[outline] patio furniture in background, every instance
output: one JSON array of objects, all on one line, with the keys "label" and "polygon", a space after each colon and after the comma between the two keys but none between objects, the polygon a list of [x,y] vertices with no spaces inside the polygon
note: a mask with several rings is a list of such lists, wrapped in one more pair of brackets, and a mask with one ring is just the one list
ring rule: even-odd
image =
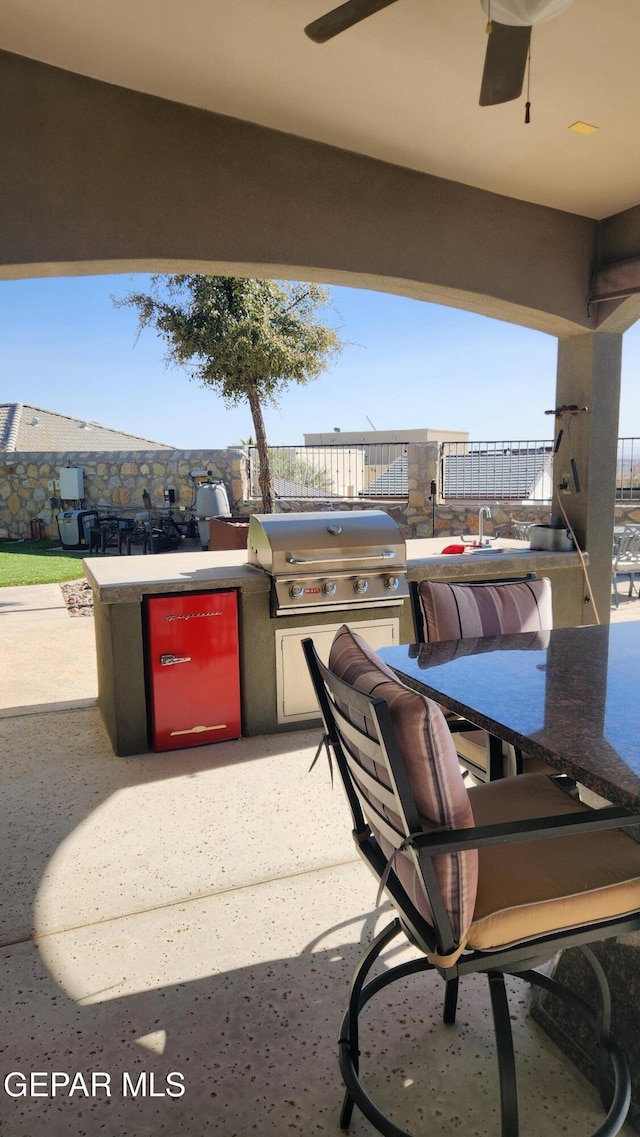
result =
[{"label": "patio furniture in background", "polygon": [[511,527],[513,531],[513,535],[515,539],[528,541],[529,539],[531,529],[535,523],[512,519],[511,522]]},{"label": "patio furniture in background", "polygon": [[148,518],[146,513],[133,518],[111,515],[95,518],[88,531],[88,550],[90,554],[97,552],[105,554],[109,548],[117,549],[118,554],[131,554],[133,546],[140,545],[144,555],[148,552],[156,553],[176,550],[186,537],[184,530],[172,516],[152,514]]},{"label": "patio furniture in background", "polygon": [[148,551],[150,538],[148,529],[143,526],[138,525],[134,519],[111,515],[96,518],[89,529],[88,540],[88,550],[90,555],[99,552],[104,555],[108,549],[117,549],[118,554],[131,553],[132,544],[142,544],[144,554]]},{"label": "patio furniture in background", "polygon": [[613,603],[616,608],[619,603],[619,597],[617,583],[618,576],[629,577],[629,597],[633,596],[636,573],[640,573],[640,525],[625,525],[621,532],[614,535],[614,543],[612,567],[612,581]]},{"label": "patio furniture in background", "polygon": [[[607,1120],[597,1133],[612,1136],[621,1130],[629,1108],[630,1078],[626,1061],[609,1033],[609,996],[606,978],[587,944],[640,928],[640,847],[622,831],[639,819],[624,809],[592,810],[566,793],[555,780],[539,773],[506,779],[465,790],[452,738],[438,705],[404,685],[364,641],[343,624],[334,640],[328,668],[321,663],[310,638],[302,642],[325,726],[325,740],[336,759],[352,814],[357,850],[393,903],[398,916],[373,941],[357,967],[339,1038],[339,1063],[346,1089],[339,1125],[348,1129],[355,1104],[381,1134],[407,1137],[406,1133],[381,1111],[364,1087],[360,1073],[359,1014],[372,997],[394,981],[433,970],[444,980],[444,1023],[455,1022],[459,977],[475,973],[487,974],[497,1044],[503,1137],[517,1137],[519,1131],[515,1062],[504,976],[509,973],[570,1000],[594,1028],[599,1042],[598,1085]],[[597,1013],[547,975],[534,971],[563,948],[578,945],[592,967],[602,1007]],[[371,981],[366,978],[379,955],[402,931],[422,956],[387,968]],[[412,1001],[403,993],[400,1011],[404,1019]],[[613,1070],[614,1090],[611,1096],[607,1081],[608,1062]],[[424,645],[427,651],[446,645]]]},{"label": "patio furniture in background", "polygon": [[127,520],[112,516],[96,517],[91,522],[88,534],[88,550],[90,555],[96,552],[106,553],[108,547],[117,547],[120,554],[122,552],[123,542],[123,536],[126,529],[130,528],[130,524]]}]

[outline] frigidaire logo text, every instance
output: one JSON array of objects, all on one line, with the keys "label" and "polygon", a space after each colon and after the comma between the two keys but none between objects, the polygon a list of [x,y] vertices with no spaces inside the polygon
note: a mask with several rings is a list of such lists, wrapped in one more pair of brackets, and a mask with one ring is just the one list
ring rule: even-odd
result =
[{"label": "frigidaire logo text", "polygon": [[211,611],[209,612],[202,612],[186,614],[181,614],[169,615],[165,617],[166,621],[169,622],[177,620],[188,620],[205,617],[214,616],[221,616],[223,612],[217,611]]}]

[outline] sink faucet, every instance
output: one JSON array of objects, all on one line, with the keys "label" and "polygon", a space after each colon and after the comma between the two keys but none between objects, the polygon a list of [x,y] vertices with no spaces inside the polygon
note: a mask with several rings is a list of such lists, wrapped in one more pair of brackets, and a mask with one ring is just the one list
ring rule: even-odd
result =
[{"label": "sink faucet", "polygon": [[483,536],[483,528],[484,518],[491,519],[491,509],[487,506],[483,506],[479,509],[478,518],[478,537],[479,545],[489,544],[488,539],[485,543]]}]

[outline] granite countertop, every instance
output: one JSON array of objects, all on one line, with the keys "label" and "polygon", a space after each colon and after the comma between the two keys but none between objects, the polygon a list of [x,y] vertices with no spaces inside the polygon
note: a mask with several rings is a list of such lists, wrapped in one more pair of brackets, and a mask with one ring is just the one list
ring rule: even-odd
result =
[{"label": "granite countertop", "polygon": [[461,543],[459,538],[441,537],[407,540],[408,579],[412,580],[425,578],[424,568],[428,570],[433,579],[448,580],[468,580],[477,578],[479,567],[483,575],[494,574],[501,575],[562,568],[572,568],[580,564],[579,555],[574,551],[563,553],[531,550],[526,542],[512,539],[500,539],[491,542],[490,547],[472,551],[470,547],[462,554],[443,554],[442,550],[449,545],[457,545]]},{"label": "granite countertop", "polygon": [[267,575],[259,569],[247,563],[246,550],[214,551],[207,552],[197,551],[129,556],[92,557],[83,559],[84,570],[96,598],[101,604],[139,602],[143,596],[158,593],[205,590],[211,588],[238,588],[245,592],[269,592],[270,581]]},{"label": "granite countertop", "polygon": [[548,763],[610,801],[640,813],[640,702],[636,699],[640,677],[640,622],[555,629],[551,631],[382,648],[379,654],[407,684],[541,761]]},{"label": "granite countertop", "polygon": [[[270,579],[266,573],[247,562],[246,549],[204,552],[199,550],[132,556],[94,556],[83,560],[85,572],[97,600],[105,604],[138,602],[146,595],[169,592],[204,590],[211,588],[238,588],[246,593],[269,593]],[[579,562],[577,553],[532,552],[526,543],[507,539],[496,542],[489,548],[457,555],[442,555],[442,548],[458,542],[454,537],[407,540],[408,579],[424,579],[426,569],[434,579],[445,580],[477,579],[479,571],[484,577],[576,566]],[[491,551],[497,547],[503,552]]]}]

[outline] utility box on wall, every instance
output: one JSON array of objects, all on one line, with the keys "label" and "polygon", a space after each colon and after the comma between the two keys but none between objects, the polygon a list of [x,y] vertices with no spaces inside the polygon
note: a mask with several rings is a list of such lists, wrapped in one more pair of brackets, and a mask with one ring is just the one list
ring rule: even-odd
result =
[{"label": "utility box on wall", "polygon": [[84,496],[84,486],[83,469],[80,467],[65,467],[58,470],[60,487],[59,495],[61,500],[83,500]]}]

